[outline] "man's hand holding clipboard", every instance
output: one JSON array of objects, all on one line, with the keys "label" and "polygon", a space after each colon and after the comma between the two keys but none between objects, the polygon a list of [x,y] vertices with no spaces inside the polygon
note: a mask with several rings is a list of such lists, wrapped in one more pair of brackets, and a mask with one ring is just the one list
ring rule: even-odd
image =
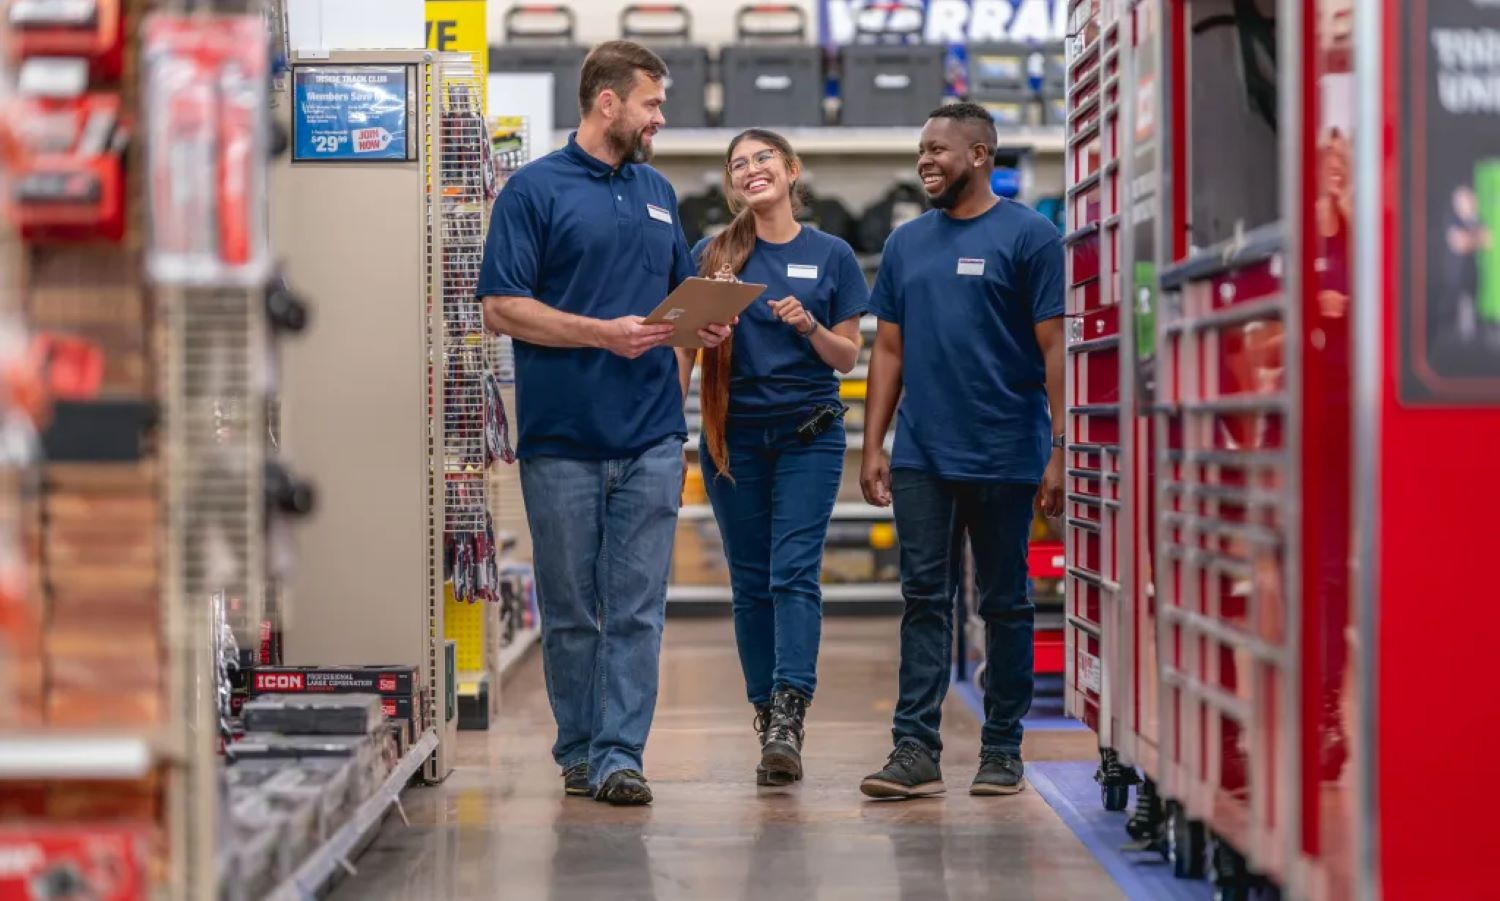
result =
[{"label": "man's hand holding clipboard", "polygon": [[668,344],[683,348],[698,348],[715,345],[727,337],[727,328],[736,322],[738,317],[765,289],[765,285],[740,282],[726,268],[712,279],[694,277],[682,282],[642,323],[646,325],[671,324],[676,328]]}]

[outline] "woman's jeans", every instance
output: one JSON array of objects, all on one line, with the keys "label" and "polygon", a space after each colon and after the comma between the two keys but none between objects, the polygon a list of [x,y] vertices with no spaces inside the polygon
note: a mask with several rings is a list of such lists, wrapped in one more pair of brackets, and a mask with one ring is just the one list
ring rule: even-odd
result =
[{"label": "woman's jeans", "polygon": [[809,444],[802,444],[795,429],[812,414],[801,415],[754,428],[731,423],[726,435],[730,460],[730,475],[720,478],[705,446],[699,454],[705,485],[723,540],[730,569],[736,637],[749,700],[756,705],[769,704],[773,689],[790,688],[811,699],[816,685],[816,666],[822,623],[821,569],[826,536],[842,473],[846,436],[841,418]]}]

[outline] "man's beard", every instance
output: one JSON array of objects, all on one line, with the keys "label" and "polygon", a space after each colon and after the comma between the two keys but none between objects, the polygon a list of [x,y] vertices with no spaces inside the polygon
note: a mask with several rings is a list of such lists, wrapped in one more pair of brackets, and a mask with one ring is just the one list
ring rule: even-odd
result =
[{"label": "man's beard", "polygon": [[652,156],[652,148],[644,139],[645,127],[633,132],[617,127],[611,127],[605,135],[612,152],[616,154],[622,163],[648,163]]},{"label": "man's beard", "polygon": [[937,196],[928,198],[932,208],[940,210],[951,210],[956,206],[962,194],[968,186],[972,177],[972,170],[965,169],[961,175],[951,181],[947,187]]}]

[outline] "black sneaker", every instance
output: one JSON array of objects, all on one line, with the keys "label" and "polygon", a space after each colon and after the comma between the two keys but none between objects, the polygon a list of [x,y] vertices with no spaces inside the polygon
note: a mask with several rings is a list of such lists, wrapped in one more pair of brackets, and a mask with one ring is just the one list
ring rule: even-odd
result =
[{"label": "black sneaker", "polygon": [[652,804],[653,796],[645,777],[636,770],[620,770],[610,775],[595,794],[595,800],[617,806],[642,806]]},{"label": "black sneaker", "polygon": [[868,797],[881,799],[908,799],[940,795],[945,792],[939,765],[935,757],[919,742],[908,740],[900,742],[890,755],[886,766],[880,771],[867,777],[862,781],[860,789]]},{"label": "black sneaker", "polygon": [[773,713],[763,748],[761,768],[765,771],[769,785],[790,785],[803,777],[801,753],[804,737],[804,719],[809,700],[792,689],[780,689],[773,696]]},{"label": "black sneaker", "polygon": [[565,794],[569,796],[587,796],[591,794],[591,789],[589,783],[589,768],[587,762],[572,765],[563,771]]},{"label": "black sneaker", "polygon": [[970,794],[975,795],[1008,795],[1018,793],[1025,789],[1024,764],[1018,755],[1002,752],[984,752],[981,756],[980,767],[971,785]]},{"label": "black sneaker", "polygon": [[[753,726],[756,733],[759,746],[764,750],[771,721],[772,709],[770,705],[755,705],[756,715]],[[765,786],[771,784],[770,780],[763,762],[757,764],[756,774],[757,778],[757,785]]]}]

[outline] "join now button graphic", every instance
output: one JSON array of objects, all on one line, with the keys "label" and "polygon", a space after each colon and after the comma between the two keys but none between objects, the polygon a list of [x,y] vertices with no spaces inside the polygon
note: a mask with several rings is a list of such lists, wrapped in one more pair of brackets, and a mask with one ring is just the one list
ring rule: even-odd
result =
[{"label": "join now button graphic", "polygon": [[394,140],[394,135],[380,126],[352,131],[354,153],[368,153],[384,151]]}]

